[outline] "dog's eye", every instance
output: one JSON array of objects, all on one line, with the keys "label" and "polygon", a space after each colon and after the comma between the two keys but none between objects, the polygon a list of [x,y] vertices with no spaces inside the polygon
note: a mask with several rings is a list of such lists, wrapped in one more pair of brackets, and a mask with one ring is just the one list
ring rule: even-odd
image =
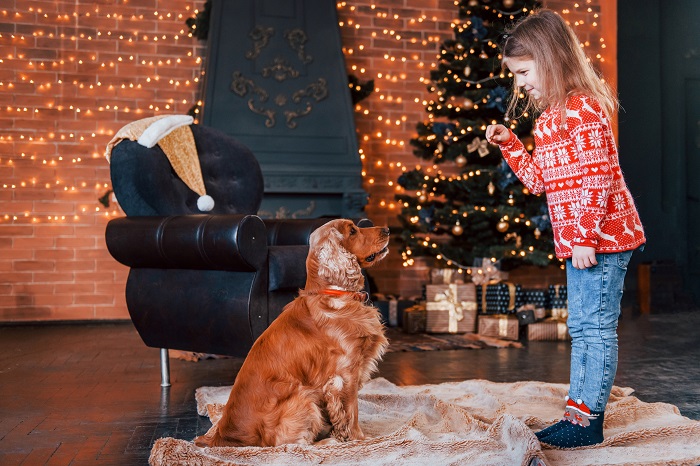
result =
[{"label": "dog's eye", "polygon": [[351,227],[349,231],[350,236],[354,235],[358,232],[357,231],[355,227]]}]

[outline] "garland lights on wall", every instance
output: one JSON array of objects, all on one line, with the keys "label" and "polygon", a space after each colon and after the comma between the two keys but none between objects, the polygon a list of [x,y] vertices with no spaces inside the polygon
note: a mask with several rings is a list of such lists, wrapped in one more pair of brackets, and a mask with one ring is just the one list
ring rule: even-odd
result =
[{"label": "garland lights on wall", "polygon": [[[201,104],[197,99],[202,73],[201,46],[193,41],[191,32],[185,30],[185,20],[199,11],[188,5],[181,14],[154,11],[150,14],[124,15],[99,6],[85,5],[83,9],[68,13],[48,13],[41,8],[29,7],[26,12],[0,10],[0,18],[3,22],[24,23],[26,18],[34,18],[36,25],[31,35],[34,40],[49,39],[66,41],[66,46],[60,49],[55,59],[31,59],[21,50],[31,47],[24,33],[0,33],[0,42],[16,48],[21,52],[0,57],[0,67],[16,70],[15,79],[0,79],[0,93],[25,94],[19,90],[32,85],[35,96],[45,96],[45,102],[31,105],[7,105],[0,107],[0,117],[7,119],[30,119],[52,113],[59,122],[57,130],[0,131],[0,144],[19,144],[21,151],[0,154],[0,166],[16,167],[18,163],[51,168],[47,177],[34,176],[15,182],[0,182],[0,189],[13,191],[40,187],[72,193],[91,190],[90,198],[98,198],[109,187],[109,183],[91,182],[68,183],[55,174],[56,167],[77,166],[90,162],[81,156],[43,155],[44,150],[33,148],[48,144],[90,144],[100,148],[116,130],[101,119],[123,112],[143,117],[162,111],[177,111]],[[404,172],[409,169],[402,161],[385,162],[371,155],[376,160],[370,167],[365,146],[371,142],[404,149],[407,141],[390,136],[393,128],[413,128],[417,122],[409,121],[407,116],[393,117],[357,103],[354,110],[366,119],[375,120],[387,127],[360,135],[360,156],[364,163],[362,174],[368,186],[377,184],[375,170],[389,170],[387,186],[397,192],[403,190],[393,181],[399,177],[390,173],[397,170]],[[151,103],[144,109],[116,103],[105,103],[92,107],[66,96],[84,93],[118,92],[128,97],[128,92],[165,89],[191,94],[180,99],[170,98],[160,103]],[[408,18],[392,13],[393,9],[370,4],[378,19],[396,21],[396,27],[371,32],[371,37],[384,36],[397,41],[405,40],[433,48],[452,31],[446,31],[420,39],[403,27],[437,20],[426,15]],[[82,215],[103,215],[107,217],[119,215],[116,210],[106,211],[93,204],[79,206],[77,213],[39,215],[33,212],[0,212],[0,223],[60,223],[80,220]],[[145,52],[119,52],[114,58],[103,59],[102,54],[116,55],[97,48],[81,50],[81,41],[93,43],[118,41],[120,49],[128,49],[133,44],[181,45],[184,39],[183,56],[157,59]],[[374,58],[375,50],[369,50],[365,43],[343,50],[350,70],[367,80],[398,82],[408,80],[408,74],[369,70],[362,62],[364,58]],[[599,15],[589,6],[593,0],[586,0],[561,11],[564,17],[588,13],[594,18],[590,25],[579,19],[573,22],[574,27],[599,27]],[[388,52],[380,56],[388,65],[394,62],[414,64],[423,76],[418,81],[425,86],[428,68],[415,52],[398,56]],[[344,0],[336,5],[341,16],[340,27],[358,29],[364,27],[353,14],[357,7]],[[160,33],[142,32],[142,24],[154,18],[183,26],[178,33]],[[63,116],[86,122],[85,127],[100,125],[96,130],[61,131],[59,119]],[[380,102],[401,104],[404,97],[385,90],[379,83],[374,89]],[[188,78],[175,78],[159,72],[159,67],[178,66],[191,70]],[[590,50],[597,46],[598,50],[588,55],[605,62],[605,43],[602,37],[597,45],[585,41],[582,46]],[[74,74],[81,68],[96,69],[93,82],[61,77]],[[121,63],[142,67],[148,72],[134,74],[131,79],[119,73]],[[376,199],[377,206],[393,210],[398,206],[393,199]],[[122,33],[103,26],[96,28],[91,23],[99,24],[113,22]],[[99,159],[103,155],[96,149],[87,159]],[[427,107],[428,101],[415,98],[415,102]],[[54,80],[43,77],[47,72],[59,77]],[[437,171],[437,166],[431,166],[426,171]],[[377,65],[376,70],[391,69]]]},{"label": "garland lights on wall", "polygon": [[[15,71],[13,79],[0,78],[0,94],[13,93],[21,97],[30,96],[31,105],[7,105],[0,107],[0,118],[18,121],[17,129],[6,128],[0,132],[0,166],[12,167],[21,178],[24,167],[32,176],[13,182],[0,181],[0,190],[44,189],[72,193],[91,191],[84,199],[97,199],[109,186],[107,182],[67,181],[61,177],[61,167],[94,165],[93,159],[103,159],[101,150],[117,129],[114,124],[123,113],[145,118],[162,111],[177,111],[195,104],[201,73],[201,48],[186,29],[185,19],[198,12],[191,6],[186,6],[184,12],[176,13],[154,11],[149,14],[128,15],[112,11],[107,6],[77,5],[73,13],[58,13],[31,6],[24,11],[0,10],[0,18],[3,22],[35,26],[31,33],[0,33],[0,42],[16,48],[16,52],[0,57],[0,67]],[[85,215],[119,216],[117,210],[107,211],[93,203],[80,203],[75,212],[40,215],[34,212],[0,212],[0,223],[54,223],[77,222]],[[175,91],[183,96],[171,97],[139,107],[138,102],[143,92]],[[156,57],[156,49],[129,50],[144,44],[175,47],[182,50],[181,56]],[[180,28],[179,32],[155,33],[147,30],[154,19]],[[60,48],[34,46],[43,41],[60,41]],[[137,68],[126,74],[120,70],[121,64]],[[62,130],[61,120],[70,122],[69,130]],[[35,175],[39,166],[48,176]],[[54,130],[51,118],[43,115],[52,115],[57,123]],[[90,145],[90,155],[85,155],[85,145]],[[45,129],[40,127],[39,121],[46,121]],[[4,144],[12,145],[13,149],[3,149]],[[33,58],[51,55],[54,50],[53,58]],[[184,78],[181,69],[190,70]],[[118,94],[118,98],[110,99],[110,94]],[[21,123],[36,120],[28,126]],[[93,96],[100,100],[95,106]],[[121,103],[133,100],[133,105]],[[56,150],[46,146],[56,144]],[[130,100],[129,93],[137,95]],[[71,156],[67,152],[82,154]],[[105,46],[116,41],[117,45]]]}]

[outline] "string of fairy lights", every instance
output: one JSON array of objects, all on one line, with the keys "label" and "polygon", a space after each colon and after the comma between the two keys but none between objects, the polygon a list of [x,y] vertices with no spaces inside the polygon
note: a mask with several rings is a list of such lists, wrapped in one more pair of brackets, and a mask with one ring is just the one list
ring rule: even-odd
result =
[{"label": "string of fairy lights", "polygon": [[[61,167],[92,167],[104,163],[101,150],[117,129],[114,121],[128,121],[166,111],[183,113],[197,102],[202,76],[203,45],[198,43],[186,29],[185,20],[198,12],[194,5],[185,5],[181,12],[152,11],[127,14],[131,9],[128,2],[118,5],[78,4],[71,13],[59,13],[29,4],[23,11],[0,10],[0,21],[33,27],[32,33],[0,33],[0,41],[16,52],[0,57],[0,68],[15,71],[0,76],[0,94],[17,95],[16,103],[0,105],[0,118],[19,123],[0,129],[0,168],[9,167],[14,175],[12,181],[0,180],[0,191],[11,191],[10,199],[22,198],[14,192],[41,189],[83,194],[73,213],[0,212],[0,223],[47,223],[80,221],[82,216],[92,215],[117,216],[121,212],[104,208],[94,201],[110,187],[108,182],[79,180],[61,176]],[[355,111],[370,129],[359,135],[362,175],[372,194],[369,201],[378,207],[393,210],[399,207],[392,195],[403,190],[395,181],[401,173],[417,165],[405,161],[412,157],[405,137],[416,125],[405,111],[397,117],[396,109],[419,105],[427,108],[431,100],[412,95],[425,92],[429,71],[436,63],[421,59],[421,50],[435,49],[452,31],[425,34],[421,23],[437,21],[436,17],[420,12],[406,18],[406,10],[366,3],[342,1],[337,3],[341,31],[352,28],[361,43],[344,49],[348,69],[363,79],[375,79],[375,95],[356,105]],[[574,27],[598,28],[600,18],[590,5],[593,0],[584,0],[560,11],[566,17],[571,16]],[[411,47],[381,52],[363,42],[376,38],[409,42]],[[599,42],[582,44],[596,60],[605,61],[605,42],[601,36]],[[392,90],[392,84],[415,83],[414,92]],[[441,173],[437,166],[418,162],[429,173]],[[383,24],[395,23],[394,27],[374,26],[374,17]],[[396,160],[386,160],[386,153],[396,154]],[[52,50],[56,53],[36,53],[36,49]],[[158,32],[152,30],[153,20],[158,22]],[[158,53],[159,46],[169,52]],[[361,8],[364,14],[354,14]]]},{"label": "string of fairy lights", "polygon": [[[21,191],[43,189],[49,191],[76,194],[74,213],[41,213],[26,209],[16,212],[0,212],[0,223],[52,223],[79,222],[89,215],[115,216],[122,214],[114,207],[110,210],[96,201],[111,187],[108,182],[80,180],[72,169],[101,166],[109,173],[103,157],[103,148],[118,128],[129,121],[162,112],[184,112],[196,102],[201,78],[202,50],[186,29],[185,20],[197,13],[193,5],[185,5],[183,11],[177,13],[156,11],[144,13],[142,8],[119,5],[76,4],[71,13],[55,12],[61,8],[29,6],[21,11],[0,10],[0,21],[19,25],[17,32],[31,28],[31,32],[0,33],[0,41],[12,51],[0,57],[0,67],[14,72],[0,75],[0,95],[14,95],[22,105],[0,105],[0,118],[14,122],[0,130],[0,168],[9,167],[14,175],[11,180],[0,180],[0,191],[14,191],[9,199],[25,199]],[[46,200],[57,198],[47,193]],[[11,204],[4,203],[5,208],[11,210]]]},{"label": "string of fairy lights", "polygon": [[[375,87],[376,96],[372,97],[373,102],[357,105],[355,110],[365,118],[379,122],[372,131],[360,135],[360,154],[364,162],[363,177],[369,186],[377,184],[377,178],[387,178],[384,193],[390,193],[391,198],[370,196],[370,203],[374,202],[378,207],[393,210],[400,206],[393,199],[393,194],[404,191],[395,181],[401,173],[414,167],[442,176],[442,170],[436,165],[424,162],[407,163],[405,159],[413,156],[408,150],[398,157],[404,160],[386,161],[381,157],[393,147],[405,148],[408,142],[392,135],[392,130],[403,131],[413,128],[418,121],[410,121],[406,114],[393,118],[394,106],[385,104],[402,104],[403,98],[400,91],[395,94],[380,84]],[[408,37],[410,42],[437,49],[441,41],[452,36],[452,29],[439,35],[428,35],[423,38],[416,37],[416,32],[410,28],[426,21],[436,21],[436,17],[428,17],[424,14],[407,18],[394,12],[393,8],[370,4],[369,8],[375,15],[358,15],[358,6],[346,1],[337,3],[340,18],[339,27],[357,30],[364,28],[370,29],[371,33],[366,35],[366,41],[381,35],[398,41]],[[359,73],[362,79],[375,79],[375,82],[389,81],[393,83],[400,81],[406,82],[411,72],[385,73],[384,69],[393,69],[393,63],[400,62],[421,72],[415,90],[419,92],[425,92],[425,86],[429,83],[428,70],[436,66],[436,62],[441,58],[440,53],[435,56],[436,60],[427,65],[417,53],[398,56],[388,52],[378,56],[364,42],[355,47],[343,49],[351,71]],[[598,43],[584,40],[581,45],[586,51],[589,57],[601,63],[605,62],[605,38],[595,30],[600,30],[600,15],[592,6],[592,0],[583,0],[559,11],[575,29],[586,27],[595,31],[590,35],[599,37]],[[420,103],[429,112],[433,106],[444,104],[439,95],[438,102],[427,99],[414,98],[414,103]],[[372,24],[375,17],[381,20],[383,25],[388,20],[395,20],[395,27],[377,27]],[[374,58],[376,71],[358,63],[365,58]],[[372,153],[370,148],[383,147],[382,154]],[[455,111],[460,111],[458,102],[449,102],[444,105],[455,106]],[[465,82],[465,86],[479,86],[480,82]],[[451,28],[460,27],[459,19],[451,23]],[[499,11],[501,15],[512,16],[509,11]],[[465,106],[479,105],[473,102],[463,102]],[[428,113],[428,119],[433,122],[433,115]],[[385,129],[375,129],[383,123]],[[373,188],[374,193],[379,193],[379,189]],[[460,1],[454,1],[456,7]],[[494,42],[491,47],[498,47]],[[455,75],[454,79],[461,79]],[[369,163],[368,158],[374,161]]]}]

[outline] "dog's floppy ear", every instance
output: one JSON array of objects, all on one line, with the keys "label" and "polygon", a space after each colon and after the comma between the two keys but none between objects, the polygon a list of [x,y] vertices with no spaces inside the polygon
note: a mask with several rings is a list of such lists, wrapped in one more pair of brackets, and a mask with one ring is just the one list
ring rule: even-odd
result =
[{"label": "dog's floppy ear", "polygon": [[346,250],[341,244],[344,235],[334,226],[329,225],[317,230],[311,235],[310,242],[311,249],[315,256],[318,268],[318,277],[332,285],[350,289],[357,289],[362,288],[364,279],[362,275],[360,266],[355,256]]}]

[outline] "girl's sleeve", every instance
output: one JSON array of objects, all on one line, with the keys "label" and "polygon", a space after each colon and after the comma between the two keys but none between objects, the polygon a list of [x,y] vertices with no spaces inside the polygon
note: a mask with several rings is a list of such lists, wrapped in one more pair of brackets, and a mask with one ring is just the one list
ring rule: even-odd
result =
[{"label": "girl's sleeve", "polygon": [[510,139],[506,142],[498,145],[505,159],[515,174],[531,193],[538,194],[544,192],[544,182],[541,171],[535,164],[531,155],[527,151],[522,143],[510,129]]},{"label": "girl's sleeve", "polygon": [[616,151],[608,145],[615,143],[606,136],[609,126],[600,106],[594,99],[580,96],[569,100],[571,105],[567,105],[567,123],[579,161],[582,180],[582,185],[579,203],[578,232],[572,241],[573,245],[596,247],[599,239],[600,226],[607,212],[608,197],[614,180],[613,167],[611,163],[611,151]]}]

